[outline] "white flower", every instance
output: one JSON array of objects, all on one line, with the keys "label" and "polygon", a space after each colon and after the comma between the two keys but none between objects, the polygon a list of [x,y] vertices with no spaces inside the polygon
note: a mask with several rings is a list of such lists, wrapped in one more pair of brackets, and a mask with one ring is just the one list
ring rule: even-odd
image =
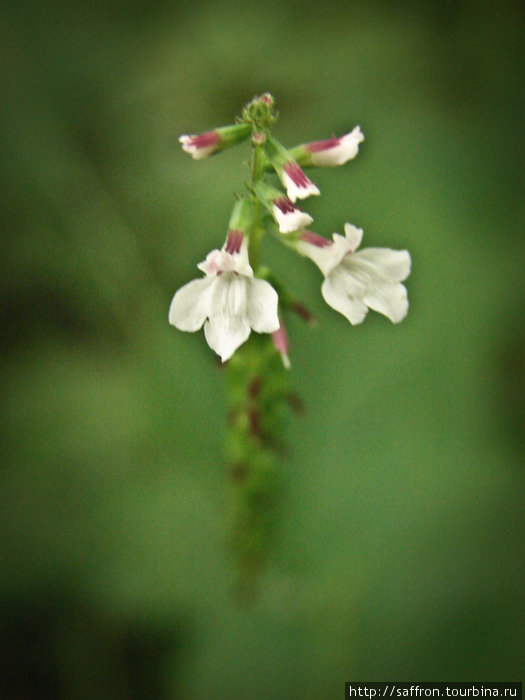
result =
[{"label": "white flower", "polygon": [[307,177],[298,164],[294,161],[287,161],[283,166],[280,175],[283,184],[287,191],[288,196],[291,201],[295,202],[297,198],[302,199],[306,198],[312,195],[319,195],[320,192],[316,185]]},{"label": "white flower", "polygon": [[408,304],[406,288],[400,283],[410,274],[411,259],[407,250],[397,251],[386,248],[368,248],[355,253],[362,239],[363,231],[347,223],[344,237],[336,233],[331,241],[310,232],[303,233],[297,245],[298,251],[313,260],[325,276],[322,286],[322,293],[325,300],[329,305],[348,319],[352,325],[359,324],[364,320],[369,308],[385,315],[394,323],[401,321],[407,314]]},{"label": "white flower", "polygon": [[169,322],[182,331],[195,332],[203,326],[207,343],[221,358],[223,362],[229,359],[238,347],[247,340],[252,329],[260,333],[273,333],[279,329],[279,321],[277,313],[278,295],[268,282],[254,277],[248,258],[247,243],[241,231],[229,231],[227,241],[221,250],[213,250],[197,267],[205,273],[205,278],[193,280],[177,291],[171,303],[169,314]]},{"label": "white flower", "polygon": [[279,226],[279,231],[284,234],[296,231],[304,228],[313,221],[312,217],[308,214],[300,210],[286,197],[282,196],[273,200],[272,205],[272,213]]},{"label": "white flower", "polygon": [[310,154],[310,159],[313,165],[320,166],[336,166],[341,165],[352,159],[357,155],[359,144],[364,140],[364,136],[361,131],[359,125],[349,133],[341,137],[314,142],[306,144],[305,148]]}]

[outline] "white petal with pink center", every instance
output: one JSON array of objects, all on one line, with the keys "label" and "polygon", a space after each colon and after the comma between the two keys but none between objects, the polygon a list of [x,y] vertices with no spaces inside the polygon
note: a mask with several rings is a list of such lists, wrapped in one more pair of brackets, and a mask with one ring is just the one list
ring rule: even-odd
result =
[{"label": "white petal with pink center", "polygon": [[231,357],[237,348],[247,340],[252,329],[260,333],[273,333],[279,329],[279,320],[277,315],[278,295],[268,282],[254,277],[248,258],[247,243],[241,232],[231,231],[223,249],[212,251],[198,267],[206,274],[205,278],[194,280],[179,289],[172,300],[169,312],[169,322],[182,331],[195,332],[204,325],[205,337],[210,347],[225,361]]},{"label": "white petal with pink center", "polygon": [[394,323],[398,323],[407,315],[408,303],[406,288],[401,283],[410,273],[411,259],[407,250],[398,251],[386,248],[369,248],[358,252],[354,252],[361,242],[363,232],[350,224],[345,224],[345,237],[334,233],[332,242],[307,231],[297,245],[298,252],[309,257],[320,268],[325,277],[322,287],[322,293],[325,300],[330,306],[343,315],[354,325],[361,323],[370,308],[386,316]]}]

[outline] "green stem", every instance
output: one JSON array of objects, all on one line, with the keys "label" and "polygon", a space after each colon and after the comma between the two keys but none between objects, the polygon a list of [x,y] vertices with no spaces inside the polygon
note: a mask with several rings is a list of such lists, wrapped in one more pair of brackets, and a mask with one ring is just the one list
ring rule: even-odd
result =
[{"label": "green stem", "polygon": [[258,579],[263,573],[265,565],[278,541],[281,499],[285,482],[283,469],[284,429],[287,422],[291,398],[288,375],[269,335],[252,333],[248,341],[240,348],[226,365],[226,403],[229,417],[226,440],[226,457],[231,486],[230,493],[230,546],[237,562],[237,594],[242,597],[253,597]]},{"label": "green stem", "polygon": [[252,189],[261,176],[263,171],[263,159],[264,155],[262,149],[261,134],[257,132],[253,135],[252,142],[252,149],[251,172],[251,180],[250,184]]},{"label": "green stem", "polygon": [[[250,234],[249,249],[249,257],[252,268],[256,271],[259,263],[259,255],[260,245],[264,232],[264,228],[261,223],[261,209],[259,199],[253,194],[251,195],[254,206],[254,223]],[[252,191],[256,184],[263,174],[263,156],[261,134],[257,131],[252,138],[252,155],[250,167],[250,188]]]}]

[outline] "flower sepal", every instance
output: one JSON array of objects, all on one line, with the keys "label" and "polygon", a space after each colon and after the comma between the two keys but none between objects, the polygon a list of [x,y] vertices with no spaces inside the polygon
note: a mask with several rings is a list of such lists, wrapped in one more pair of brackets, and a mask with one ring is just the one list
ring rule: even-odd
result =
[{"label": "flower sepal", "polygon": [[245,236],[249,236],[254,224],[254,209],[253,204],[248,197],[241,197],[236,202],[233,207],[228,226],[229,232],[233,230],[242,232]]}]

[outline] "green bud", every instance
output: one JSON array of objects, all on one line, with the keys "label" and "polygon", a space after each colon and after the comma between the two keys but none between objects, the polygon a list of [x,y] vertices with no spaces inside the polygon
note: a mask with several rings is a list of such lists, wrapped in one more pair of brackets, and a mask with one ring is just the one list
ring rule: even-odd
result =
[{"label": "green bud", "polygon": [[279,116],[275,108],[275,101],[272,95],[265,93],[263,95],[256,97],[243,108],[242,115],[242,120],[246,123],[252,125],[255,130],[266,131],[272,127]]}]

